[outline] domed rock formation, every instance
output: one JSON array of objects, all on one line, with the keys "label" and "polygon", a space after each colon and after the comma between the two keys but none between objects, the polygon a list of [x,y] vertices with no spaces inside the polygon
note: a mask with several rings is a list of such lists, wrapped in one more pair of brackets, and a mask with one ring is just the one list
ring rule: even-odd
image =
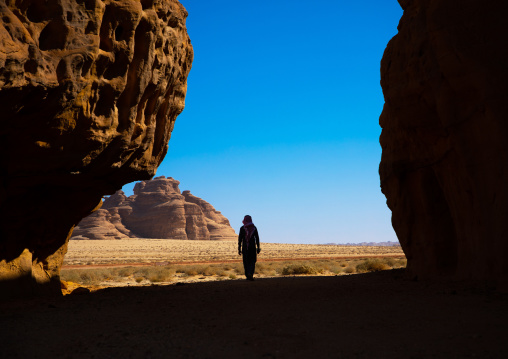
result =
[{"label": "domed rock formation", "polygon": [[56,293],[59,289],[59,271],[73,226],[100,204],[102,195],[115,193],[125,183],[152,177],[167,151],[167,144],[177,115],[183,110],[187,76],[190,70],[193,53],[185,27],[186,11],[176,0],[8,0],[0,2],[0,153],[0,239],[0,292],[23,295],[33,292],[35,288],[47,288]]},{"label": "domed rock formation", "polygon": [[455,0],[451,1],[431,0],[398,0],[405,12],[399,23],[399,33],[390,41],[382,59],[381,70],[381,82],[386,102],[379,121],[383,130],[380,139],[383,153],[380,168],[381,186],[392,214],[392,223],[408,260],[408,269],[413,276],[428,278],[474,279],[504,281],[508,280],[508,242],[506,238],[508,231],[508,111],[508,50],[505,45],[508,23],[505,18],[508,7],[507,1]]},{"label": "domed rock formation", "polygon": [[226,218],[209,203],[185,191],[181,194],[179,188],[179,181],[161,176],[149,181],[144,181],[136,184],[134,188],[134,195],[126,197],[123,191],[119,191],[105,200],[102,208],[82,220],[74,230],[72,239],[112,239],[143,238],[205,240],[236,240],[237,236]]}]

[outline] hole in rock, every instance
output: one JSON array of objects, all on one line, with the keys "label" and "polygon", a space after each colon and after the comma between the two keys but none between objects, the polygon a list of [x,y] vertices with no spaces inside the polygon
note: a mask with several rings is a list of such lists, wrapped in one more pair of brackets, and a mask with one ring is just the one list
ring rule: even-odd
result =
[{"label": "hole in rock", "polygon": [[40,34],[39,39],[39,48],[44,51],[56,49],[63,49],[67,41],[67,37],[69,33],[69,28],[60,20],[53,20],[44,28]]},{"label": "hole in rock", "polygon": [[167,23],[170,27],[174,28],[178,27],[179,23],[178,19],[176,17],[172,17],[170,18],[169,18]]},{"label": "hole in rock", "polygon": [[57,77],[58,82],[60,83],[68,77],[68,73],[67,64],[65,60],[63,58],[58,64],[56,71]]},{"label": "hole in rock", "polygon": [[111,62],[111,58],[110,57],[100,53],[95,62],[95,70],[97,77],[102,77],[104,73],[107,69]]},{"label": "hole in rock", "polygon": [[81,76],[84,77],[88,75],[90,68],[93,62],[93,58],[89,55],[87,53],[87,56],[83,59],[83,63],[81,72]]},{"label": "hole in rock", "polygon": [[156,44],[155,43],[155,48],[161,48],[163,45],[163,41],[162,37],[157,37]]},{"label": "hole in rock", "polygon": [[153,6],[153,4],[154,0],[141,0],[141,4],[143,9],[144,10],[148,8],[152,8]]},{"label": "hole in rock", "polygon": [[96,30],[97,30],[97,26],[96,25],[93,21],[89,21],[85,29],[85,34],[89,34],[91,33],[95,34]]},{"label": "hole in rock", "polygon": [[129,64],[129,60],[128,55],[123,50],[115,52],[115,59],[114,63],[109,64],[103,76],[107,79],[111,79],[125,75],[127,71]]},{"label": "hole in rock", "polygon": [[121,41],[122,39],[122,35],[124,31],[123,27],[120,25],[119,24],[115,30],[115,40],[117,41]]},{"label": "hole in rock", "polygon": [[29,3],[26,13],[27,18],[32,22],[42,22],[53,18],[54,20],[59,15],[63,14],[63,10],[61,6],[55,1],[37,0],[26,2]]},{"label": "hole in rock", "polygon": [[82,55],[76,55],[72,60],[71,66],[72,72],[76,75],[80,74],[82,71],[82,70],[84,63],[84,59]]},{"label": "hole in rock", "polygon": [[116,92],[114,88],[108,84],[103,84],[98,90],[98,99],[93,113],[97,116],[105,116],[105,117],[109,116],[113,109],[116,98]]},{"label": "hole in rock", "polygon": [[108,5],[105,10],[100,30],[100,41],[99,48],[104,51],[109,52],[113,51],[113,42],[111,37],[112,27],[113,29],[112,23],[114,16],[113,12],[111,9],[111,5]]},{"label": "hole in rock", "polygon": [[37,62],[34,60],[32,59],[25,62],[24,66],[24,70],[29,73],[36,74],[37,70]]}]

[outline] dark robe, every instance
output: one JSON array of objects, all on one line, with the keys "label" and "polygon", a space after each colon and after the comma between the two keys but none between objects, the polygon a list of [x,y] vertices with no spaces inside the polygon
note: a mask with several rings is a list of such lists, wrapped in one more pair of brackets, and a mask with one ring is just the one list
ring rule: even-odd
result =
[{"label": "dark robe", "polygon": [[256,227],[254,227],[254,231],[249,240],[247,247],[246,233],[245,226],[241,226],[238,239],[238,251],[242,253],[245,275],[248,279],[252,279],[254,274],[255,268],[255,264],[257,260],[257,253],[260,248],[259,237],[258,232]]}]

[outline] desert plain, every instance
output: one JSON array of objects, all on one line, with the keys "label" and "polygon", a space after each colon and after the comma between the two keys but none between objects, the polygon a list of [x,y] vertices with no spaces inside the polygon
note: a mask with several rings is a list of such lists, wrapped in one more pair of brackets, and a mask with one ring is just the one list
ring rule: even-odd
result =
[{"label": "desert plain", "polygon": [[[130,240],[73,240],[69,242],[68,250],[64,262],[64,267],[88,265],[88,266],[101,265],[143,264],[201,262],[214,262],[233,261],[242,259],[237,252],[237,241],[192,241],[160,239],[132,239]],[[391,256],[405,256],[400,246],[361,246],[339,245],[290,244],[270,243],[261,243],[262,250],[258,257],[259,262],[264,260],[338,258],[359,258]]]},{"label": "desert plain", "polygon": [[[70,294],[78,288],[94,291],[108,287],[127,286],[139,286],[241,279],[244,274],[242,258],[238,253],[236,241],[182,240],[152,239],[134,239],[130,240],[71,240],[61,273],[62,290],[65,295]],[[263,278],[290,275],[318,275],[322,276],[354,274],[354,273],[405,267],[406,261],[400,246],[360,246],[263,243],[256,268],[256,278]]]}]

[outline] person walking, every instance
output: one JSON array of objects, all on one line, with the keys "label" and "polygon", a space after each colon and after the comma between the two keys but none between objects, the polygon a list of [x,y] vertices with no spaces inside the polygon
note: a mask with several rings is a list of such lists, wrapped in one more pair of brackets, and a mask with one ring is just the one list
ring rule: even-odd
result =
[{"label": "person walking", "polygon": [[244,217],[243,224],[244,224],[240,229],[238,240],[238,254],[243,256],[243,262],[246,279],[253,281],[254,279],[255,264],[257,259],[257,255],[261,251],[259,239],[259,235],[257,229],[252,222],[252,218],[249,214]]}]

